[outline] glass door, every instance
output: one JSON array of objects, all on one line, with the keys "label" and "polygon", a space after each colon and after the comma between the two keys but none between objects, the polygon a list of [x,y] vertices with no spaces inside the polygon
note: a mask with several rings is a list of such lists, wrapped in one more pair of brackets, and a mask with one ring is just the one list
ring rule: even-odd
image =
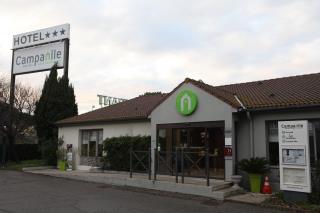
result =
[{"label": "glass door", "polygon": [[[166,126],[166,128],[158,128],[158,159],[158,171],[163,174],[174,174],[177,166],[179,172],[181,172],[181,148],[184,152],[183,158],[184,160],[184,175],[192,177],[205,177],[205,172],[206,162],[205,156],[207,148],[209,152],[209,170],[211,178],[224,178],[224,127],[214,127],[206,126],[203,124],[199,126],[192,126],[185,124],[181,124],[181,126]],[[178,154],[176,154],[176,148],[178,148]]]}]

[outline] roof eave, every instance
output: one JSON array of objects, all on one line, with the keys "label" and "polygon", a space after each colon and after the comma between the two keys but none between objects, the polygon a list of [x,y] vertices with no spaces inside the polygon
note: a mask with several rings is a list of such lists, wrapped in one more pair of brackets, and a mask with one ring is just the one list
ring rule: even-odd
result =
[{"label": "roof eave", "polygon": [[[316,104],[314,105],[303,105],[287,106],[282,106],[274,107],[276,106],[267,107],[255,108],[251,108],[245,109],[248,111],[252,112],[256,112],[271,111],[284,110],[291,109],[289,110],[296,109],[309,109],[320,108],[320,104]],[[241,110],[237,110],[240,111],[246,111],[243,109]]]},{"label": "roof eave", "polygon": [[54,124],[58,127],[73,126],[91,125],[97,125],[113,123],[133,122],[136,122],[149,121],[150,119],[146,117],[135,117],[137,118],[133,118],[115,119],[97,120],[73,122],[56,123]]}]

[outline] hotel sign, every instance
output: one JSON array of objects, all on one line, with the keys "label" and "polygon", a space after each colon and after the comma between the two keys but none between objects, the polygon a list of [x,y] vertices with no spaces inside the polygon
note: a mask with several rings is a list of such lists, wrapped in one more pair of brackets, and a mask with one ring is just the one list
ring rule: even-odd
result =
[{"label": "hotel sign", "polygon": [[59,67],[64,67],[64,42],[57,42],[55,43],[51,43],[39,46],[36,46],[28,48],[19,49],[14,52],[13,70],[13,74],[19,74],[29,72],[35,72],[43,70],[49,69],[55,64]]},{"label": "hotel sign", "polygon": [[70,32],[70,25],[68,24],[61,25],[20,34],[13,36],[13,49],[12,74],[16,75],[49,70],[55,65],[57,65],[57,68],[66,68],[65,73],[67,73],[68,67],[64,66],[68,63],[69,42]]},{"label": "hotel sign", "polygon": [[34,31],[29,32],[16,35],[13,36],[13,43],[12,48],[14,49],[31,46],[37,45],[50,42],[62,40],[70,37],[70,24],[62,24],[64,25],[60,25],[52,27]]},{"label": "hotel sign", "polygon": [[280,182],[280,189],[282,190],[302,192],[310,193],[311,191],[310,161],[309,150],[308,121],[304,120],[299,121],[278,121],[279,141],[279,148]]},{"label": "hotel sign", "polygon": [[12,134],[13,128],[13,117],[15,93],[15,79],[17,75],[50,70],[56,64],[58,69],[64,68],[64,76],[68,77],[69,61],[69,48],[70,26],[69,24],[64,24],[56,26],[20,34],[13,35],[12,52],[11,81],[10,86],[10,94],[9,103],[10,101],[8,130],[10,134]]},{"label": "hotel sign", "polygon": [[189,90],[183,90],[177,95],[176,100],[176,108],[179,113],[185,116],[191,115],[196,109],[198,104],[198,100],[197,96],[193,91]]}]

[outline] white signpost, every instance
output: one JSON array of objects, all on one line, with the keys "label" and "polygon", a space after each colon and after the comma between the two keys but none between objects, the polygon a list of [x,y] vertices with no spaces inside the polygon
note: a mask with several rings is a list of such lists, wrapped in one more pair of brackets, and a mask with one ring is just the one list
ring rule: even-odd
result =
[{"label": "white signpost", "polygon": [[309,150],[308,122],[309,121],[304,120],[298,121],[278,121],[279,139],[279,148],[280,182],[280,189],[282,190],[310,193],[311,191],[310,159]]},{"label": "white signpost", "polygon": [[8,127],[9,135],[9,141],[13,143],[14,141],[14,136],[12,126],[13,121],[12,117],[14,104],[15,77],[17,75],[50,70],[55,64],[58,69],[64,68],[64,75],[68,77],[69,52],[70,24],[64,24],[56,26],[20,34],[13,36],[12,51],[11,81],[10,88],[10,94],[9,123]]}]

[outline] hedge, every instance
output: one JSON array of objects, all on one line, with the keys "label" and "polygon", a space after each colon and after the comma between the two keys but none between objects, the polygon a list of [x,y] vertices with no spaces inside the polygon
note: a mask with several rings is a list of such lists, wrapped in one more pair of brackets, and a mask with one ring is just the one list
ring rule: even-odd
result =
[{"label": "hedge", "polygon": [[[28,160],[41,159],[41,153],[38,144],[15,144],[14,147],[15,150],[19,160]],[[2,144],[0,144],[0,159],[2,159]],[[8,152],[8,148],[7,146],[7,150]],[[5,156],[8,157],[8,156],[9,155]]]},{"label": "hedge", "polygon": [[149,136],[119,136],[121,137],[116,137],[108,138],[102,143],[104,144],[103,149],[106,154],[104,158],[104,169],[107,169],[121,171],[129,171],[130,169],[130,148],[131,148],[135,151],[147,151],[150,149],[151,141],[151,137]]},{"label": "hedge", "polygon": [[309,201],[314,204],[319,204],[320,202],[320,184],[319,186],[320,180],[320,162],[317,162],[314,168],[310,169],[312,170],[311,175],[312,188],[312,192],[309,195]]}]

